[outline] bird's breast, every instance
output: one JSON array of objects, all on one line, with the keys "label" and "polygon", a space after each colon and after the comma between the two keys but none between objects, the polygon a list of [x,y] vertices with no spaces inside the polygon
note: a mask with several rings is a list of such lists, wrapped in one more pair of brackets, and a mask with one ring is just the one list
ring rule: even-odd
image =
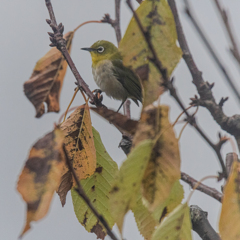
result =
[{"label": "bird's breast", "polygon": [[98,63],[95,67],[92,67],[92,71],[94,79],[96,83],[101,90],[106,93],[106,95],[115,99],[120,100],[125,100],[128,96],[127,92],[120,82],[117,79],[114,75],[112,70],[114,66],[110,60],[103,60]]}]

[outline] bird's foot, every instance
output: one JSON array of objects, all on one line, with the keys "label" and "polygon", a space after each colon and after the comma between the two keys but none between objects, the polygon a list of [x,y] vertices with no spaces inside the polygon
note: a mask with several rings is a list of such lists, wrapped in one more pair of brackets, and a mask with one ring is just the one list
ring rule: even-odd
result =
[{"label": "bird's foot", "polygon": [[99,89],[96,89],[92,91],[94,94],[94,101],[90,101],[91,104],[95,104],[95,106],[97,102],[97,105],[101,103],[102,103],[103,97],[104,96],[100,94],[103,92]]}]

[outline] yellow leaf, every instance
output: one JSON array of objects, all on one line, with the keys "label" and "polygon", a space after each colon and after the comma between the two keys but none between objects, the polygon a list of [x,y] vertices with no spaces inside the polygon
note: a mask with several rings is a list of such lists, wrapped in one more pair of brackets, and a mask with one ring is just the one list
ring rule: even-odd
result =
[{"label": "yellow leaf", "polygon": [[222,240],[239,240],[240,238],[240,162],[236,161],[234,161],[232,166],[232,170],[227,182],[224,188],[224,192],[222,203],[222,209],[220,218],[219,227],[220,235]]},{"label": "yellow leaf", "polygon": [[179,152],[178,143],[173,130],[168,120],[168,107],[162,105],[160,113],[159,125],[161,129],[162,133],[160,137],[157,141],[152,151],[151,157],[146,168],[144,176],[142,181],[143,191],[143,196],[148,202],[150,211],[154,211],[157,207],[165,202],[168,198],[171,192],[173,185],[176,181],[180,179],[180,156]]},{"label": "yellow leaf", "polygon": [[[67,63],[62,54],[56,47],[50,49],[50,51],[38,61],[29,80],[24,83],[24,91],[27,98],[31,101],[34,106],[36,110],[36,117],[38,118],[42,116],[45,112],[44,101],[48,107],[47,112],[59,112],[60,109],[59,104],[59,99],[62,86],[67,67]],[[71,50],[71,46],[74,32],[69,32],[64,35],[64,39],[66,40],[67,44],[66,46],[69,53]]]},{"label": "yellow leaf", "polygon": [[22,236],[26,231],[30,229],[30,223],[33,221],[37,221],[44,217],[47,213],[54,193],[57,189],[59,185],[62,171],[65,160],[65,157],[62,149],[64,136],[62,132],[59,128],[57,128],[45,136],[38,141],[32,148],[30,152],[29,157],[21,174],[19,178],[17,189],[22,196],[24,201],[27,203],[27,217],[25,227],[21,235]]},{"label": "yellow leaf", "polygon": [[[151,0],[146,0],[137,8],[136,12],[145,30],[148,30],[152,42],[159,59],[168,72],[169,77],[181,58],[182,54],[180,48],[178,48],[176,44],[177,40],[177,35],[173,16],[167,1]],[[136,22],[134,16],[131,20],[124,36],[120,43],[119,48],[123,56],[123,61],[124,65],[131,67],[141,78],[144,89],[144,101],[143,105],[144,107],[154,102],[159,96],[163,92],[163,88],[161,86],[161,76],[159,72],[153,64],[148,60],[152,55],[149,50],[145,40]]]},{"label": "yellow leaf", "polygon": [[[77,108],[70,116],[66,121],[62,123],[60,127],[65,135],[64,142],[66,149],[69,158],[72,163],[79,180],[88,178],[95,172],[96,166],[96,150],[94,144],[90,114],[89,110],[89,106],[86,104]],[[62,204],[64,205],[67,192],[72,188],[72,182],[74,187],[76,181],[72,180],[69,184],[69,170],[66,165],[62,174],[62,181],[60,187],[58,191]]]}]

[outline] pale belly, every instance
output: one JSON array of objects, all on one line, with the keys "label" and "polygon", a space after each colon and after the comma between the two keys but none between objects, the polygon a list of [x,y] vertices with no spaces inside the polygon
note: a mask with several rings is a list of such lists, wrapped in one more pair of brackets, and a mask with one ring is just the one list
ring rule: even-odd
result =
[{"label": "pale belly", "polygon": [[126,91],[122,85],[116,78],[113,74],[112,69],[111,71],[112,65],[111,61],[107,60],[104,60],[104,62],[100,64],[97,65],[96,69],[92,68],[92,71],[94,79],[96,83],[101,90],[106,93],[106,95],[115,99],[124,101],[127,99],[128,95],[127,91]]}]

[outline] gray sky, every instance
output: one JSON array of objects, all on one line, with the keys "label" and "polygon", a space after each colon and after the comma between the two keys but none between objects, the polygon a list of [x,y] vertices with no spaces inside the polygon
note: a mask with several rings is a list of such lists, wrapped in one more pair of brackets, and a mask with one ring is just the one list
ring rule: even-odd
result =
[{"label": "gray sky", "polygon": [[[2,0],[0,11],[0,27],[1,31],[0,78],[1,83],[0,94],[1,126],[0,144],[1,150],[0,187],[1,191],[0,218],[0,239],[12,240],[17,238],[24,224],[25,216],[25,204],[16,190],[16,183],[31,146],[36,140],[50,131],[61,114],[52,113],[44,115],[41,119],[34,119],[35,109],[23,94],[23,82],[29,79],[35,64],[49,49],[49,41],[47,33],[50,29],[45,20],[49,16],[43,0],[10,0]],[[62,208],[58,198],[55,194],[49,213],[46,218],[35,224],[31,230],[25,236],[24,240],[59,239],[57,240],[73,239],[94,240],[96,235],[87,233],[77,220],[73,211],[70,194],[68,194],[66,207]],[[214,95],[218,102],[221,97],[230,96],[223,110],[229,115],[239,113],[239,105],[226,84],[222,75],[218,70],[182,10],[182,0],[177,0],[183,26],[191,50],[195,60],[205,79],[210,82],[215,82]],[[180,143],[182,170],[198,179],[208,175],[214,175],[220,168],[215,154],[196,132],[195,130],[188,126],[182,136]],[[114,1],[106,0],[68,0],[52,0],[55,13],[58,22],[63,22],[66,31],[72,30],[79,24],[88,20],[99,20],[107,12],[114,18]],[[239,76],[239,70],[228,51],[228,43],[211,0],[196,0],[192,2],[196,14],[209,38],[213,43],[221,58],[225,63],[232,77],[238,82]],[[88,47],[97,40],[103,39],[111,41],[116,44],[115,34],[112,28],[106,24],[91,24],[81,28],[76,34],[73,40],[72,57],[83,78],[92,90],[96,88],[91,72],[91,60],[88,52],[80,51],[80,47]],[[93,125],[100,133],[104,144],[113,159],[120,165],[125,158],[124,153],[117,147],[121,137],[120,133],[112,126],[94,114],[92,114]],[[195,95],[196,91],[189,73],[184,62],[182,60],[174,73],[179,93],[186,106],[189,102],[189,98]],[[199,192],[195,192],[189,204],[196,204],[209,213],[208,217],[212,225],[216,228],[220,211],[220,204],[215,200]],[[198,122],[213,141],[217,141],[217,134],[220,129],[215,123],[209,113],[204,109],[200,109],[197,115]],[[73,75],[68,68],[61,96],[61,113],[65,110],[71,98],[75,87]],[[230,12],[236,35],[240,40],[239,21],[240,2],[236,0],[221,0]],[[129,213],[125,221],[124,230],[124,239],[141,239],[131,213]],[[161,102],[170,106],[170,118],[172,123],[181,111],[169,94],[165,93],[161,99]],[[124,1],[122,1],[121,24],[122,32],[124,32],[131,17],[131,14]],[[104,104],[116,110],[120,103],[104,96]],[[137,119],[140,113],[140,108],[132,104],[132,116]],[[231,145],[227,142],[222,152],[223,156],[232,151]],[[214,179],[204,182],[219,189],[222,184],[217,184]],[[84,102],[80,94],[72,106],[80,105]],[[189,193],[189,187],[183,183],[186,197]],[[182,126],[178,125],[176,129],[177,135]],[[194,233],[194,239],[200,239]]]}]

